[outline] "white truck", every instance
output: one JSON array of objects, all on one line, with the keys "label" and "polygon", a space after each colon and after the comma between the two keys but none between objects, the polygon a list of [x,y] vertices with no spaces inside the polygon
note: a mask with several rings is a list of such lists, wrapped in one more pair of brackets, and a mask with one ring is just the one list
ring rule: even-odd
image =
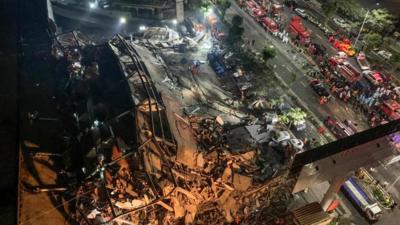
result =
[{"label": "white truck", "polygon": [[370,70],[370,65],[366,59],[365,53],[361,52],[357,55],[356,59],[359,66],[360,66],[361,70],[365,71]]}]

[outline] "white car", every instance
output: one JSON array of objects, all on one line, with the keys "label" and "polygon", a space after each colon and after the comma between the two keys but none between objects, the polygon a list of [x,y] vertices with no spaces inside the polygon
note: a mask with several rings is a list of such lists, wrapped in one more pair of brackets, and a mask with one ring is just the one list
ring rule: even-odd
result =
[{"label": "white car", "polygon": [[295,138],[291,139],[287,141],[285,141],[283,145],[285,146],[289,146],[295,150],[297,152],[295,153],[300,153],[304,151],[303,146],[304,148],[304,144],[303,141],[302,141],[298,139]]},{"label": "white car", "polygon": [[293,148],[295,148],[297,150],[302,151],[304,146],[303,140],[302,142],[300,139],[290,139],[290,141],[289,141]]},{"label": "white car", "polygon": [[340,51],[336,53],[336,55],[339,59],[346,60],[347,60],[348,57],[346,53],[341,51]]},{"label": "white car", "polygon": [[277,145],[282,142],[285,141],[287,141],[291,139],[290,133],[288,131],[284,131],[272,130],[270,134],[271,144],[273,145]]},{"label": "white car", "polygon": [[392,53],[388,52],[384,50],[381,50],[377,52],[377,54],[385,59],[390,60],[392,56]]},{"label": "white car", "polygon": [[298,8],[297,8],[293,11],[296,11],[294,12],[300,16],[300,17],[305,18],[307,17],[307,14],[304,9]]},{"label": "white car", "polygon": [[333,18],[333,22],[341,28],[344,29],[348,28],[350,26],[347,22],[342,19],[338,18]]},{"label": "white car", "polygon": [[275,125],[273,124],[275,124],[279,121],[278,116],[276,113],[266,113],[265,117],[265,121],[269,124]]}]

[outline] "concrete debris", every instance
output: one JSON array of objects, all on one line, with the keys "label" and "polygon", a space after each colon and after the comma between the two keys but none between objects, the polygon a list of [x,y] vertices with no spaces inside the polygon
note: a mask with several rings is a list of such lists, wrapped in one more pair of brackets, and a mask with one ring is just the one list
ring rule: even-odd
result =
[{"label": "concrete debris", "polygon": [[[269,202],[268,192],[277,188],[282,179],[278,175],[275,179],[275,183],[259,182],[256,178],[264,175],[260,173],[264,167],[256,165],[263,152],[256,149],[251,149],[243,153],[231,153],[223,141],[224,129],[214,118],[207,117],[203,118],[192,117],[183,117],[178,120],[187,122],[187,132],[191,131],[198,135],[198,140],[205,142],[203,147],[199,148],[195,158],[196,167],[190,168],[178,162],[174,161],[174,157],[168,158],[163,157],[163,149],[155,146],[150,143],[146,146],[156,149],[148,149],[143,152],[145,168],[129,172],[124,167],[124,172],[118,171],[107,178],[107,189],[111,190],[111,201],[114,207],[114,211],[121,210],[125,212],[139,210],[138,215],[150,213],[146,206],[155,202],[157,211],[163,211],[163,220],[168,220],[167,224],[176,224],[180,223],[189,224],[218,224],[217,221],[227,223],[239,220],[245,220],[248,215]],[[100,189],[92,195],[92,199],[101,202],[102,196]],[[135,223],[131,215],[117,218]],[[150,175],[149,180],[139,174],[143,171]],[[112,210],[107,212],[112,216]],[[103,210],[102,215],[108,214]],[[171,172],[166,165],[170,165]],[[150,220],[147,224],[154,224]]]},{"label": "concrete debris", "polygon": [[237,173],[234,173],[233,178],[233,185],[236,190],[242,191],[246,191],[252,184],[252,178],[248,176],[241,175]]},{"label": "concrete debris", "polygon": [[[83,155],[88,156],[83,169],[84,177],[73,194],[75,199],[72,207],[75,211],[72,217],[80,224],[225,224],[238,221],[244,221],[270,202],[270,193],[278,188],[285,180],[285,171],[280,171],[271,161],[268,149],[262,149],[266,136],[259,132],[263,128],[258,125],[242,128],[238,134],[245,132],[256,141],[251,144],[246,143],[241,135],[235,137],[240,143],[240,150],[234,151],[227,142],[227,136],[232,135],[234,128],[224,116],[212,117],[182,116],[179,110],[183,108],[173,100],[157,92],[147,71],[143,66],[142,60],[132,46],[127,43],[122,36],[118,35],[105,45],[119,60],[119,65],[131,92],[136,111],[129,111],[128,114],[134,114],[133,126],[137,129],[133,134],[138,140],[133,144],[118,139],[122,132],[110,127],[119,122],[120,116],[107,124],[103,121],[92,120],[85,131],[95,137],[96,146],[92,146]],[[98,66],[95,62],[85,65],[78,62],[87,54],[77,50],[87,46],[73,33],[64,37],[77,45],[63,50],[68,63],[69,77],[79,80],[98,79]],[[144,35],[155,41],[166,40],[165,42],[175,40],[175,36],[165,29],[148,29]],[[210,106],[237,118],[244,118],[248,116],[238,113],[225,106],[214,103]],[[79,85],[83,92],[91,88]],[[25,146],[37,147],[33,144],[26,141]],[[56,48],[53,53],[58,55],[61,48]],[[107,136],[107,140],[102,139],[102,135]],[[88,109],[94,109],[89,103]],[[81,121],[80,115],[74,115]],[[101,129],[109,129],[106,133]]]}]

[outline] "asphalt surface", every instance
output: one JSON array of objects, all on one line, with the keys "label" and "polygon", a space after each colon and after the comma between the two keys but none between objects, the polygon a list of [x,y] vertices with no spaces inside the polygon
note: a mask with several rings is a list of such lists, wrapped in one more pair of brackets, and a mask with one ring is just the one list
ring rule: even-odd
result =
[{"label": "asphalt surface", "polygon": [[[297,97],[307,104],[308,108],[322,121],[329,115],[333,115],[340,120],[349,119],[355,123],[359,124],[360,131],[365,129],[368,127],[364,118],[360,118],[359,113],[355,112],[342,101],[337,99],[334,99],[325,105],[320,106],[318,97],[309,86],[309,82],[310,78],[305,75],[306,71],[302,69],[302,64],[307,61],[301,54],[292,52],[293,48],[289,45],[282,42],[277,38],[270,35],[246,13],[235,4],[232,4],[232,6],[227,13],[227,21],[230,15],[238,14],[244,18],[243,25],[245,29],[244,36],[249,40],[255,40],[254,50],[261,52],[263,47],[270,44],[274,45],[278,50],[276,57],[268,62],[271,66],[275,68],[275,72],[289,85],[291,90],[297,95]],[[296,81],[292,83],[293,75],[296,77]]]},{"label": "asphalt surface", "polygon": [[[228,9],[227,17],[237,14],[244,18],[243,25],[245,29],[244,36],[250,40],[255,40],[255,44],[254,49],[260,52],[265,45],[272,44],[279,50],[277,56],[268,62],[275,67],[275,71],[287,84],[291,84],[290,88],[302,101],[307,103],[308,107],[321,121],[329,115],[333,115],[340,120],[349,119],[358,124],[360,130],[368,129],[366,122],[361,113],[353,110],[349,105],[338,99],[334,99],[325,105],[319,105],[318,98],[308,85],[309,78],[305,75],[305,71],[301,67],[303,61],[299,53],[292,54],[291,48],[265,32],[263,28],[251,17],[237,6],[236,4],[232,4],[232,8]],[[308,22],[303,20],[304,25],[311,30],[315,42],[326,47],[328,55],[336,54],[336,50],[332,48],[326,40],[322,31],[318,28]],[[400,169],[391,164],[391,171],[382,166],[376,168],[376,176],[381,178],[383,182],[394,182],[400,173]],[[399,212],[396,210],[392,214],[385,213],[384,217],[376,224],[397,224],[394,214]],[[358,212],[348,201],[344,200],[344,204],[349,208],[352,215]],[[353,219],[359,224],[367,224],[364,218],[357,215]],[[396,188],[397,191],[400,183],[397,183],[390,191],[392,194]],[[291,17],[289,10],[285,10],[286,19]],[[292,82],[292,74],[296,74],[296,81]],[[396,198],[398,199],[398,192],[395,191]],[[354,64],[354,59],[352,63]]]}]

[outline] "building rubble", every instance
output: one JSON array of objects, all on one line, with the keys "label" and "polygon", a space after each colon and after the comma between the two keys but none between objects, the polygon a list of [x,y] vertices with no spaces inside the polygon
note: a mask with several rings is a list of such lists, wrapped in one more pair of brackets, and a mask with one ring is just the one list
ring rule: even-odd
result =
[{"label": "building rubble", "polygon": [[[53,55],[62,61],[68,78],[66,92],[66,105],[60,105],[59,110],[72,120],[67,121],[77,137],[71,137],[80,148],[72,147],[70,154],[81,159],[66,164],[67,170],[60,173],[74,181],[68,183],[64,197],[65,210],[77,224],[223,224],[229,223],[244,224],[263,224],[264,221],[284,212],[284,203],[288,200],[286,180],[287,171],[283,169],[272,173],[269,161],[269,150],[255,141],[242,143],[241,151],[233,151],[227,139],[234,127],[225,123],[221,117],[185,115],[180,111],[182,107],[172,98],[160,94],[156,89],[143,60],[133,46],[118,34],[104,46],[98,47],[81,37],[75,32],[59,35],[53,47]],[[109,78],[102,78],[107,71],[102,64],[116,62],[123,80],[116,77],[113,70]],[[129,100],[106,97],[111,93],[118,92],[130,96]],[[112,116],[105,119],[97,113],[105,111],[103,103],[110,104],[109,112]],[[115,56],[115,60],[103,59],[111,55]],[[267,215],[262,214],[266,208],[271,209]],[[75,168],[77,176],[72,175],[71,168]],[[126,127],[133,127],[134,131],[127,132]],[[92,97],[92,93],[101,93]]]},{"label": "building rubble", "polygon": [[[257,165],[262,157],[262,150],[254,148],[238,154],[231,153],[223,137],[224,132],[222,126],[216,122],[214,118],[193,118],[179,118],[187,121],[187,128],[193,131],[197,140],[204,144],[199,146],[199,152],[191,159],[194,163],[191,168],[178,161],[186,161],[172,154],[170,150],[165,151],[163,147],[154,144],[157,140],[145,141],[137,153],[124,158],[117,148],[113,149],[113,161],[104,166],[104,182],[105,189],[101,190],[98,180],[87,182],[78,190],[78,207],[89,222],[107,222],[117,224],[181,224],[221,224],[241,221],[245,222],[247,218],[253,218],[258,210],[271,204],[270,195],[280,188],[285,179],[281,174],[270,180],[263,182],[258,182],[256,178],[262,173],[261,166]],[[280,201],[286,201],[289,197],[278,191]],[[107,194],[110,202],[105,201]]]},{"label": "building rubble", "polygon": [[283,187],[285,171],[281,171],[271,179],[260,181],[259,177],[266,172],[263,168],[263,159],[265,155],[261,146],[249,146],[238,154],[230,151],[223,120],[218,117],[183,116],[176,113],[173,100],[158,96],[154,91],[150,77],[140,63],[141,59],[132,47],[120,36],[116,36],[109,44],[118,57],[132,90],[136,90],[132,94],[137,105],[136,120],[140,131],[138,136],[140,145],[136,151],[125,154],[116,147],[112,148],[111,162],[104,162],[98,158],[98,169],[99,177],[93,176],[79,188],[77,206],[82,219],[90,223],[133,224],[220,224],[245,221],[261,208],[270,205],[270,194]]}]

